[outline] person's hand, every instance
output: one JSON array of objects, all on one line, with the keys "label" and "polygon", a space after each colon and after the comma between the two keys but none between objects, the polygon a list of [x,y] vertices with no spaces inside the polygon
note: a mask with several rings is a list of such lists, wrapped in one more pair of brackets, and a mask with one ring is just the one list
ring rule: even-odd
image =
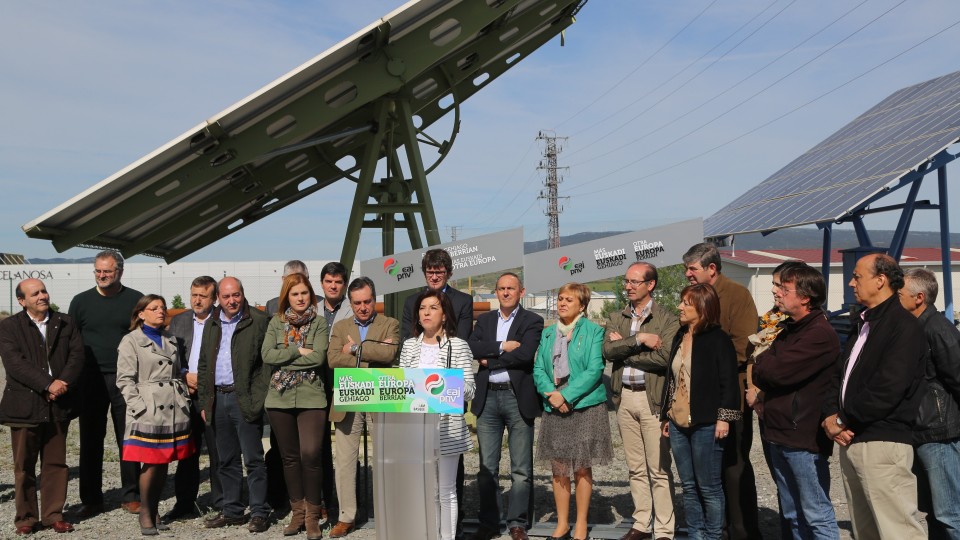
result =
[{"label": "person's hand", "polygon": [[306,356],[314,352],[313,349],[309,349],[301,347],[298,349],[301,356]]},{"label": "person's hand", "polygon": [[838,414],[833,414],[822,421],[821,425],[830,439],[834,439],[842,432],[844,428],[837,423]]},{"label": "person's hand", "polygon": [[663,421],[661,424],[661,433],[663,437],[668,438],[669,438],[669,430],[668,421]]},{"label": "person's hand", "polygon": [[761,398],[762,398],[760,389],[756,386],[745,389],[745,398],[749,406],[756,409],[756,405],[761,402]]},{"label": "person's hand", "polygon": [[47,401],[52,402],[56,401],[57,397],[56,395],[52,393],[48,393],[46,397]]},{"label": "person's hand", "polygon": [[845,447],[850,445],[855,435],[850,429],[844,429],[836,436],[832,438],[838,444]]},{"label": "person's hand", "polygon": [[394,344],[394,340],[392,338],[388,338],[384,340],[383,339],[383,343],[390,344]]},{"label": "person's hand", "polygon": [[187,372],[185,375],[185,380],[188,390],[191,394],[195,394],[197,391],[198,377],[197,373],[193,372]]},{"label": "person's hand", "polygon": [[556,390],[552,392],[547,392],[545,395],[551,407],[559,410],[559,408],[567,402],[560,392]]},{"label": "person's hand", "polygon": [[47,388],[47,392],[55,396],[59,396],[65,394],[68,389],[68,384],[64,381],[59,379],[55,379]]},{"label": "person's hand", "polygon": [[347,341],[342,348],[341,351],[344,354],[348,354],[348,355],[352,354],[351,350],[354,344],[356,343],[352,340],[352,336],[347,335]]},{"label": "person's hand", "polygon": [[661,347],[662,343],[660,336],[656,334],[646,333],[637,333],[636,338],[637,344],[646,346],[651,349],[658,349]]},{"label": "person's hand", "polygon": [[561,413],[565,414],[570,412],[571,410],[568,403],[564,402],[558,409],[560,413]]},{"label": "person's hand", "polygon": [[517,341],[504,341],[501,345],[503,352],[511,352],[519,347],[520,347],[521,343]]},{"label": "person's hand", "polygon": [[725,421],[717,420],[715,428],[715,439],[721,440],[726,438],[729,433],[729,423]]},{"label": "person's hand", "polygon": [[478,362],[479,365],[486,367],[488,367],[488,360],[486,359],[479,359]]},{"label": "person's hand", "polygon": [[622,335],[618,332],[614,331],[609,334],[609,337],[610,341],[616,341],[622,339]]}]

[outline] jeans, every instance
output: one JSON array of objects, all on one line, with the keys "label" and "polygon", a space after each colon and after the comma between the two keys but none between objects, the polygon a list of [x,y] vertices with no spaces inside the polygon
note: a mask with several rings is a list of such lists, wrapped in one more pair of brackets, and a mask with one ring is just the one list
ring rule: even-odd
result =
[{"label": "jeans", "polygon": [[927,515],[927,521],[930,539],[960,539],[960,438],[949,441],[925,443],[917,447],[916,452],[930,488],[934,516]]},{"label": "jeans", "polygon": [[[250,423],[245,421],[240,410],[236,393],[222,393],[216,392],[214,405],[215,415],[213,424],[220,463],[220,479],[223,492],[223,515],[233,518],[243,516],[245,508],[241,501],[243,466],[246,468],[250,510],[252,516],[267,517],[271,510],[266,501],[267,491],[267,474],[262,443],[263,427],[262,422]],[[244,461],[241,467],[241,453]]]},{"label": "jeans", "polygon": [[480,467],[477,477],[480,505],[478,517],[481,526],[494,530],[499,530],[500,514],[499,507],[499,469],[504,428],[509,429],[508,440],[511,469],[511,482],[506,519],[507,527],[529,527],[533,474],[534,421],[526,419],[521,415],[515,394],[510,390],[488,391],[482,412],[476,421],[480,458]]},{"label": "jeans", "polygon": [[715,424],[700,425],[689,428],[682,428],[670,421],[669,425],[670,443],[676,465],[683,489],[683,502],[689,539],[694,540],[719,540],[722,534],[725,504],[721,478],[721,472],[724,448],[723,443],[714,438]]},{"label": "jeans", "polygon": [[815,539],[820,540],[838,540],[839,532],[833,507],[829,494],[830,483],[828,457],[820,454],[770,443],[769,448],[771,459],[771,472],[777,485],[783,520],[789,523],[791,537],[797,540]]}]

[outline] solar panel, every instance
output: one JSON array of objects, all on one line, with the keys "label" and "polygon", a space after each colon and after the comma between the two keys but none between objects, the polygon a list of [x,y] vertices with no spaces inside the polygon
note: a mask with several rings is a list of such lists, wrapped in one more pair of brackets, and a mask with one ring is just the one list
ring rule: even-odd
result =
[{"label": "solar panel", "polygon": [[376,21],[330,49],[49,212],[21,227],[29,237],[50,240],[59,252],[78,246],[118,248],[126,257],[142,253],[175,261],[339,180],[358,169],[369,131],[384,128],[375,124],[378,103],[393,95],[406,101],[421,130],[427,128],[569,26],[586,0],[414,0]]},{"label": "solar panel", "polygon": [[734,234],[767,231],[794,226],[836,221],[863,209],[886,191],[960,139],[960,71],[897,91],[771,176],[705,220],[704,227],[706,237],[720,237]]}]

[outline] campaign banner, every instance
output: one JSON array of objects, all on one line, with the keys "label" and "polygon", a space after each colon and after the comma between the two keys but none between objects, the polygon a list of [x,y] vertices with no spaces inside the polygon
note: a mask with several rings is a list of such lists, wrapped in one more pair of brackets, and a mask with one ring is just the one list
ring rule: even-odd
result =
[{"label": "campaign banner", "polygon": [[557,248],[529,254],[524,257],[524,285],[529,292],[541,292],[558,288],[568,282],[584,283],[608,278],[624,274],[629,265],[639,261],[648,262],[658,267],[674,265],[682,262],[682,255],[693,245],[703,241],[703,219],[695,219]]},{"label": "campaign banner", "polygon": [[387,294],[422,287],[426,284],[421,268],[421,260],[426,250],[441,248],[446,250],[451,256],[453,264],[453,279],[457,279],[485,274],[523,266],[523,238],[522,227],[505,231],[442,244],[368,260],[361,262],[361,273],[374,281],[378,294]]},{"label": "campaign banner", "polygon": [[464,414],[463,385],[463,369],[364,368],[336,368],[334,372],[333,405],[338,411],[355,412],[382,412]]}]

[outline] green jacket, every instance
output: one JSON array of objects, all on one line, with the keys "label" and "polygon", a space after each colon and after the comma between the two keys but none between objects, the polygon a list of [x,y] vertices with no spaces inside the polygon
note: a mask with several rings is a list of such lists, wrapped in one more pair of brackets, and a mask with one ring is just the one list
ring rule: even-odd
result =
[{"label": "green jacket", "polygon": [[[661,399],[664,377],[671,361],[669,357],[670,347],[679,328],[678,316],[661,307],[654,301],[650,314],[640,325],[636,333],[647,333],[659,335],[662,344],[659,349],[654,350],[644,345],[638,345],[635,337],[631,335],[632,315],[630,306],[619,312],[613,312],[608,317],[603,345],[603,357],[612,363],[611,382],[612,401],[619,408],[622,385],[623,368],[627,366],[645,371],[644,379],[647,390],[646,394],[651,413],[659,414],[661,407]],[[619,340],[610,340],[609,335],[614,332],[619,333],[623,338]]]},{"label": "green jacket", "polygon": [[[231,344],[231,359],[235,390],[244,420],[251,423],[261,423],[270,373],[263,365],[261,350],[269,321],[269,317],[257,308],[252,308],[244,301],[241,318],[237,325]],[[208,318],[203,330],[198,366],[198,402],[204,412],[207,424],[212,423],[214,411],[216,363],[220,345],[222,328],[220,319],[223,308],[217,307]]]},{"label": "green jacket", "polygon": [[305,337],[304,348],[314,351],[303,357],[295,344],[288,346],[284,328],[285,324],[278,315],[271,317],[262,346],[263,362],[270,366],[270,376],[279,371],[292,371],[309,370],[317,375],[313,380],[304,379],[302,383],[294,387],[281,391],[277,390],[271,382],[268,387],[265,404],[267,408],[288,409],[292,408],[309,409],[321,409],[327,406],[325,387],[326,383],[326,355],[328,344],[328,330],[326,322],[321,312],[312,322]]},{"label": "green jacket", "polygon": [[[602,375],[604,368],[602,353],[602,347],[604,332],[603,328],[583,317],[574,326],[568,346],[568,356],[570,375],[567,386],[561,392],[565,400],[575,409],[583,409],[606,402],[606,390],[602,382]],[[543,394],[555,391],[553,369],[553,350],[556,339],[556,325],[551,325],[543,331],[539,348],[536,355],[533,370],[534,381],[546,411],[552,410]]]}]

